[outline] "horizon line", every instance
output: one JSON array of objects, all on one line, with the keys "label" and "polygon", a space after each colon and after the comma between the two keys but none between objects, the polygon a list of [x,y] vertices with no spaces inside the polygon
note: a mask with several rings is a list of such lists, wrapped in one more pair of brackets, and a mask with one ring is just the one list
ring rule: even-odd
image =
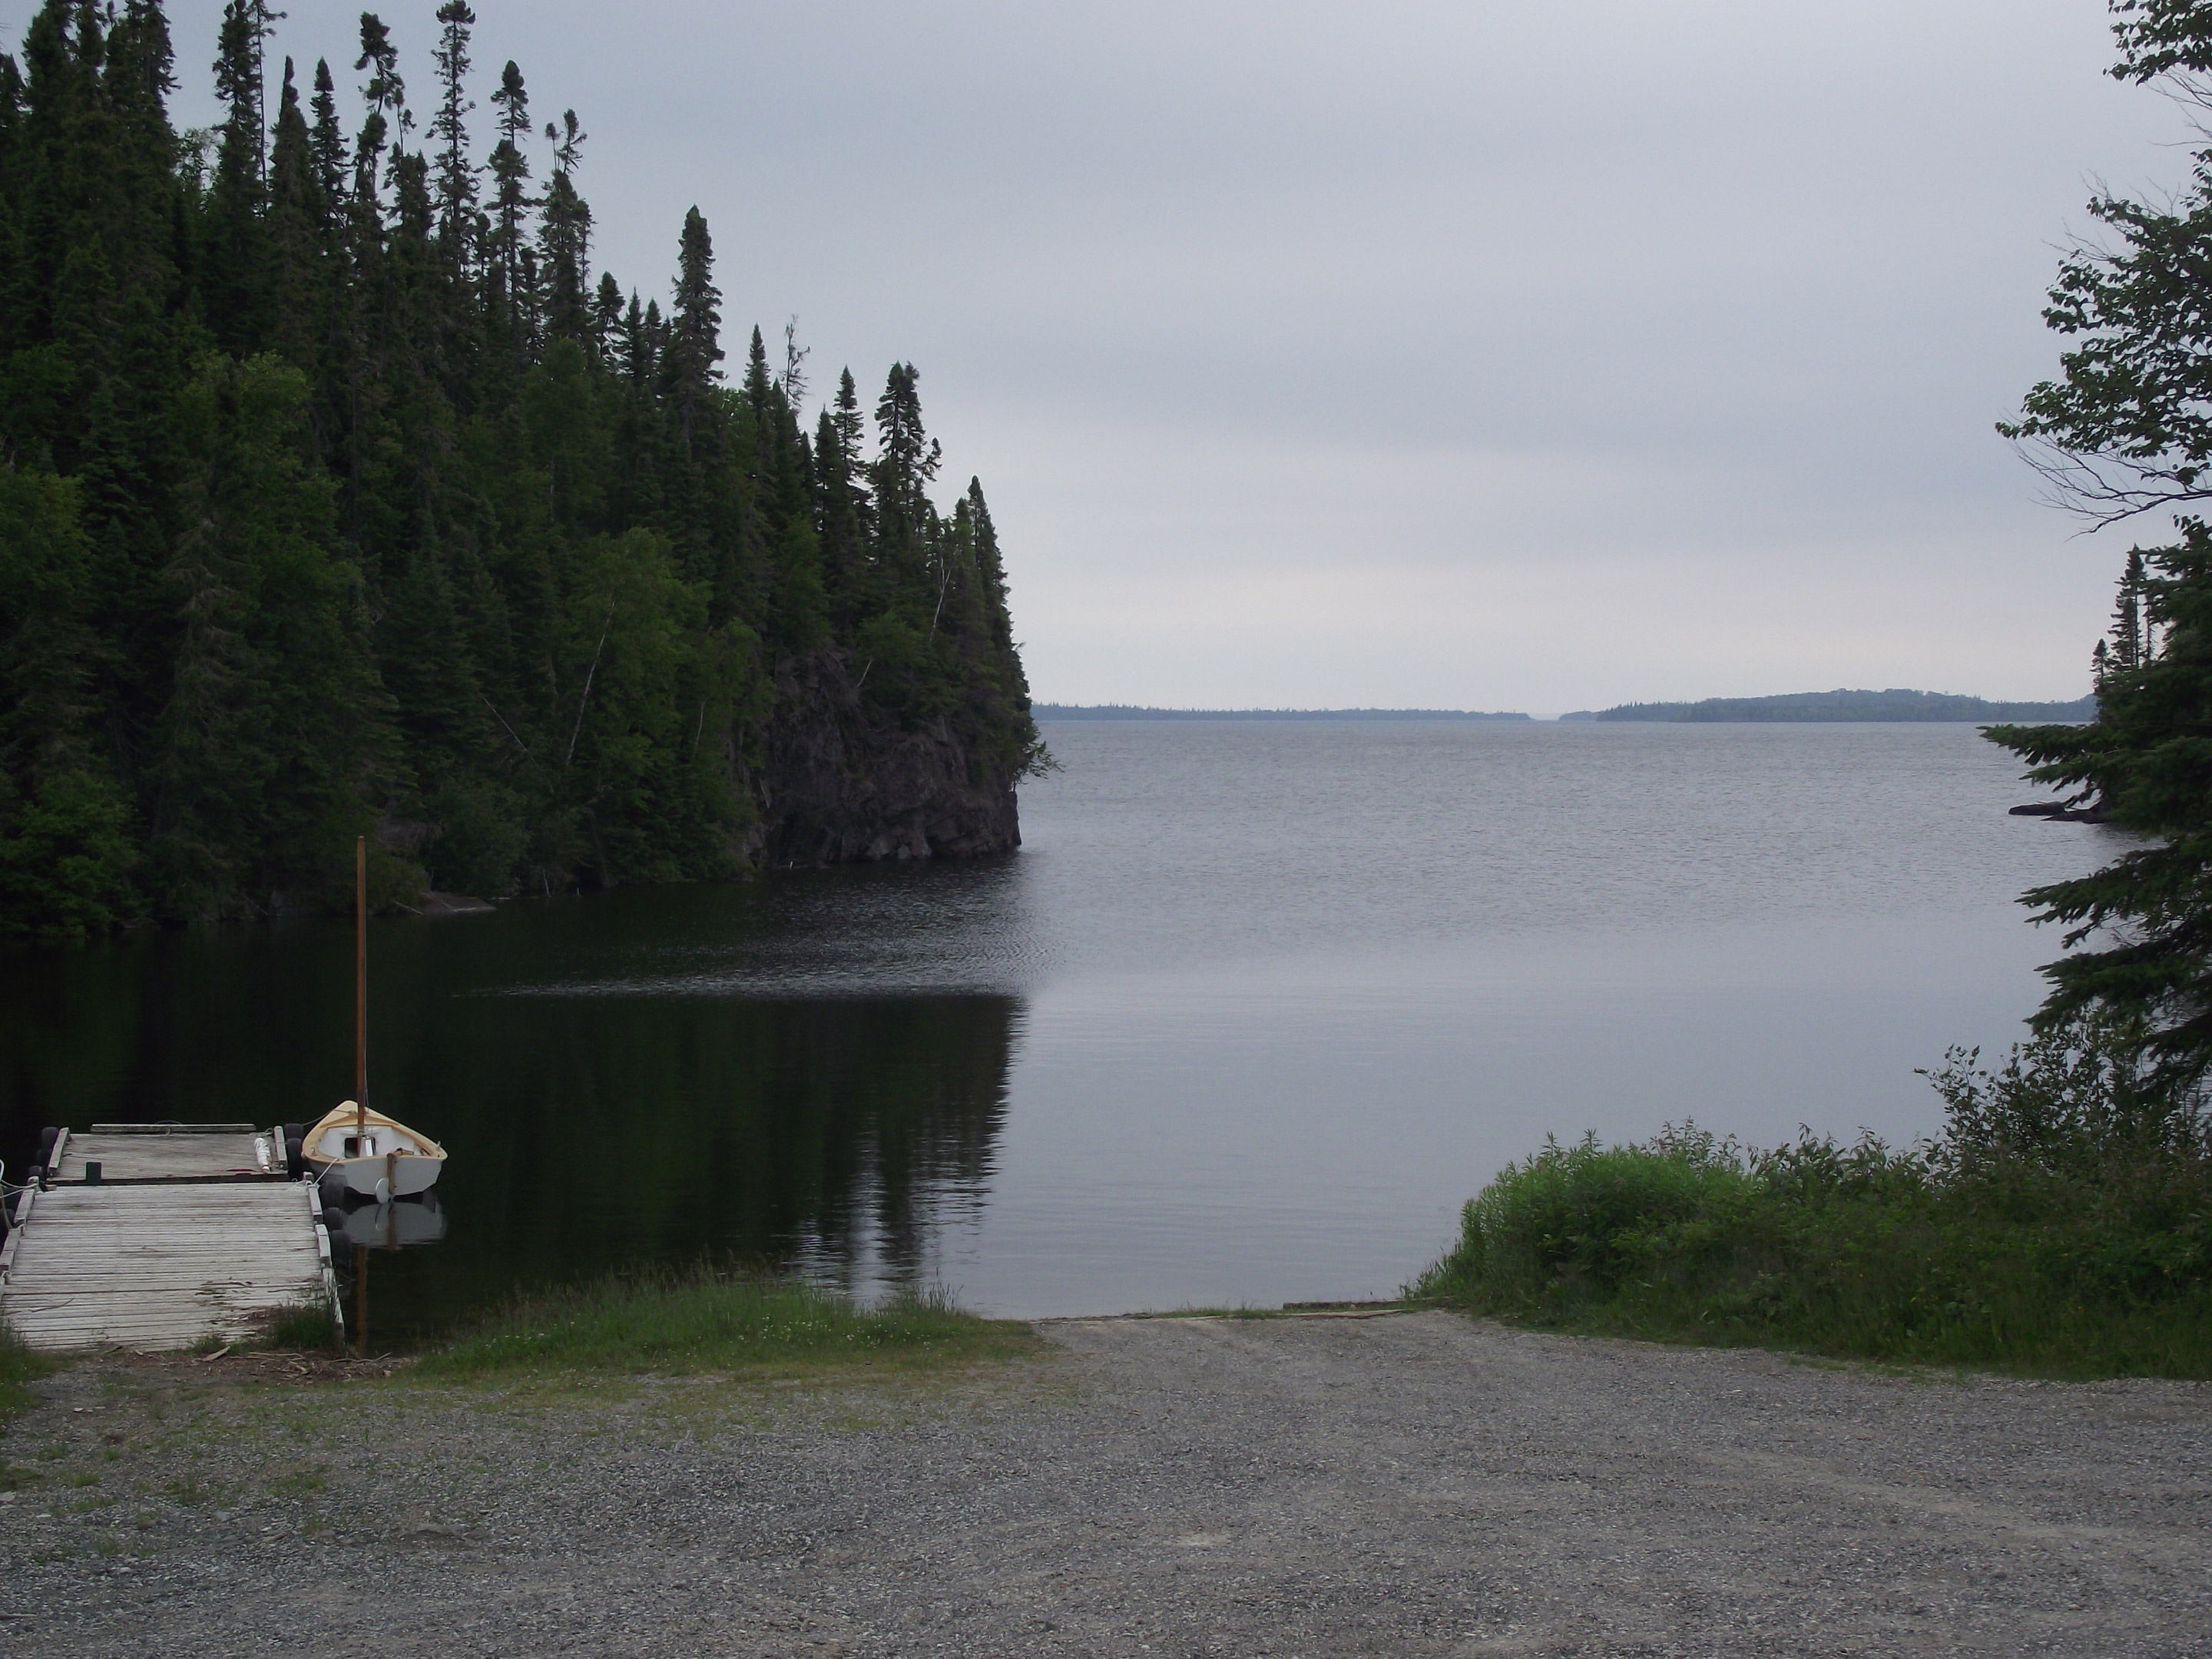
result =
[{"label": "horizon line", "polygon": [[[1524,710],[1484,710],[1413,705],[1355,704],[1290,705],[1237,705],[1158,704],[1116,701],[1083,704],[1034,697],[1031,708],[1081,713],[1116,712],[1176,714],[1379,714],[1504,718],[1523,717]],[[2091,701],[2096,695],[2094,689],[2071,696],[1985,696],[1977,693],[1924,691],[1915,688],[1839,687],[1798,692],[1711,695],[1699,697],[1638,697],[1606,704],[1589,704],[1565,712],[1601,712],[1615,708],[1697,706],[1710,703],[1776,702],[1788,699],[1837,696],[1900,696],[1980,702],[1994,705],[2068,705]],[[1542,714],[1527,713],[1525,718],[1543,718]]]}]

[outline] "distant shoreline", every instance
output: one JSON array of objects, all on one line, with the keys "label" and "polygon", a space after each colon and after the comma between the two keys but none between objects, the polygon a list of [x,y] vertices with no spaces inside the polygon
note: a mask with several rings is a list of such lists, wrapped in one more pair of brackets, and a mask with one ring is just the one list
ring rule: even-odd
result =
[{"label": "distant shoreline", "polygon": [[[2095,720],[2098,708],[2094,696],[2067,702],[2005,702],[1901,689],[1841,690],[1746,698],[1711,698],[1695,702],[1636,702],[1560,714],[1557,720],[1567,722],[1735,723],[2071,723]],[[1210,709],[1127,705],[1069,705],[1038,702],[1030,712],[1040,721],[1433,721],[1528,722],[1538,718],[1527,713],[1425,708],[1256,708]]]},{"label": "distant shoreline", "polygon": [[1994,702],[1973,696],[1892,688],[1881,690],[1849,689],[1747,698],[1712,698],[1690,702],[1629,703],[1595,712],[1580,711],[1560,717],[1568,720],[1683,722],[1687,723],[2065,723],[2093,721],[2098,715],[2094,695],[2069,702]]},{"label": "distant shoreline", "polygon": [[1533,716],[1524,713],[1492,713],[1459,710],[1352,708],[1344,709],[1234,709],[1212,710],[1120,705],[1086,706],[1034,703],[1030,713],[1038,720],[1100,720],[1382,721],[1425,720],[1529,721]]}]

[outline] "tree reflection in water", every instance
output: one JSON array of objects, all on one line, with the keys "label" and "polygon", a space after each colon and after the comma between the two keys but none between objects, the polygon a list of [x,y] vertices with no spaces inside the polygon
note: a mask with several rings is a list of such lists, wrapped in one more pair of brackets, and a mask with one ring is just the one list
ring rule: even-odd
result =
[{"label": "tree reflection in water", "polygon": [[[555,906],[551,911],[380,927],[372,945],[371,1103],[440,1138],[452,1156],[439,1188],[447,1226],[441,1243],[380,1257],[374,1276],[379,1338],[403,1342],[537,1285],[714,1257],[794,1267],[863,1292],[928,1279],[943,1229],[979,1214],[1003,1121],[1023,1003],[1006,992],[957,990],[788,997],[606,980],[604,940],[580,939]],[[20,949],[0,954],[0,1147],[11,1170],[24,1168],[41,1124],[152,1120],[290,1121],[328,1109],[349,1083],[350,959],[343,928],[307,925],[162,933],[67,951]],[[754,896],[722,895],[723,921],[742,921]],[[569,908],[568,922],[592,916],[589,899]]]}]

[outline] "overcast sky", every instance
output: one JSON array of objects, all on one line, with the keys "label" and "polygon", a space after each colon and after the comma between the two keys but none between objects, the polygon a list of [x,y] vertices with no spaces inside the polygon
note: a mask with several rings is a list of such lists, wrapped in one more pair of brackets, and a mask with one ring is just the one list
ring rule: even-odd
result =
[{"label": "overcast sky", "polygon": [[[501,63],[520,62],[540,120],[573,105],[591,137],[580,182],[597,216],[599,260],[626,285],[665,297],[683,211],[696,202],[713,227],[734,361],[754,320],[773,337],[795,313],[817,388],[848,363],[871,396],[894,357],[915,361],[951,489],[980,473],[1009,556],[1017,631],[1040,699],[1206,706],[1407,705],[1556,710],[1626,701],[1889,684],[2013,697],[2080,696],[2130,531],[2081,537],[1991,428],[2057,361],[2041,297],[2094,179],[2155,192],[2183,177],[2185,122],[2165,100],[2102,76],[2112,47],[2100,0],[1449,0],[1449,3],[777,4],[477,0],[478,131]],[[357,8],[292,0],[276,52],[329,59],[349,94]],[[208,121],[216,0],[173,3],[183,125]],[[386,8],[415,103],[430,104],[434,0]],[[0,33],[12,49],[31,6],[0,0]]]}]

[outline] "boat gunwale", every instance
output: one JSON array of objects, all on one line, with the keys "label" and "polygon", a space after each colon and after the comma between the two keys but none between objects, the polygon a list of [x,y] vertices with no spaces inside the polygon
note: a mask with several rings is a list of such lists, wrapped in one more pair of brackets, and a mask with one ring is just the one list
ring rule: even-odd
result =
[{"label": "boat gunwale", "polygon": [[[362,1161],[382,1162],[386,1156],[423,1158],[441,1163],[449,1157],[441,1145],[425,1134],[374,1109],[360,1109],[352,1103],[343,1103],[307,1127],[301,1137],[302,1158],[307,1163],[325,1166]],[[361,1122],[390,1128],[405,1134],[416,1143],[416,1150],[398,1149],[371,1158],[319,1155],[314,1149],[317,1140],[331,1128],[347,1127]]]}]

